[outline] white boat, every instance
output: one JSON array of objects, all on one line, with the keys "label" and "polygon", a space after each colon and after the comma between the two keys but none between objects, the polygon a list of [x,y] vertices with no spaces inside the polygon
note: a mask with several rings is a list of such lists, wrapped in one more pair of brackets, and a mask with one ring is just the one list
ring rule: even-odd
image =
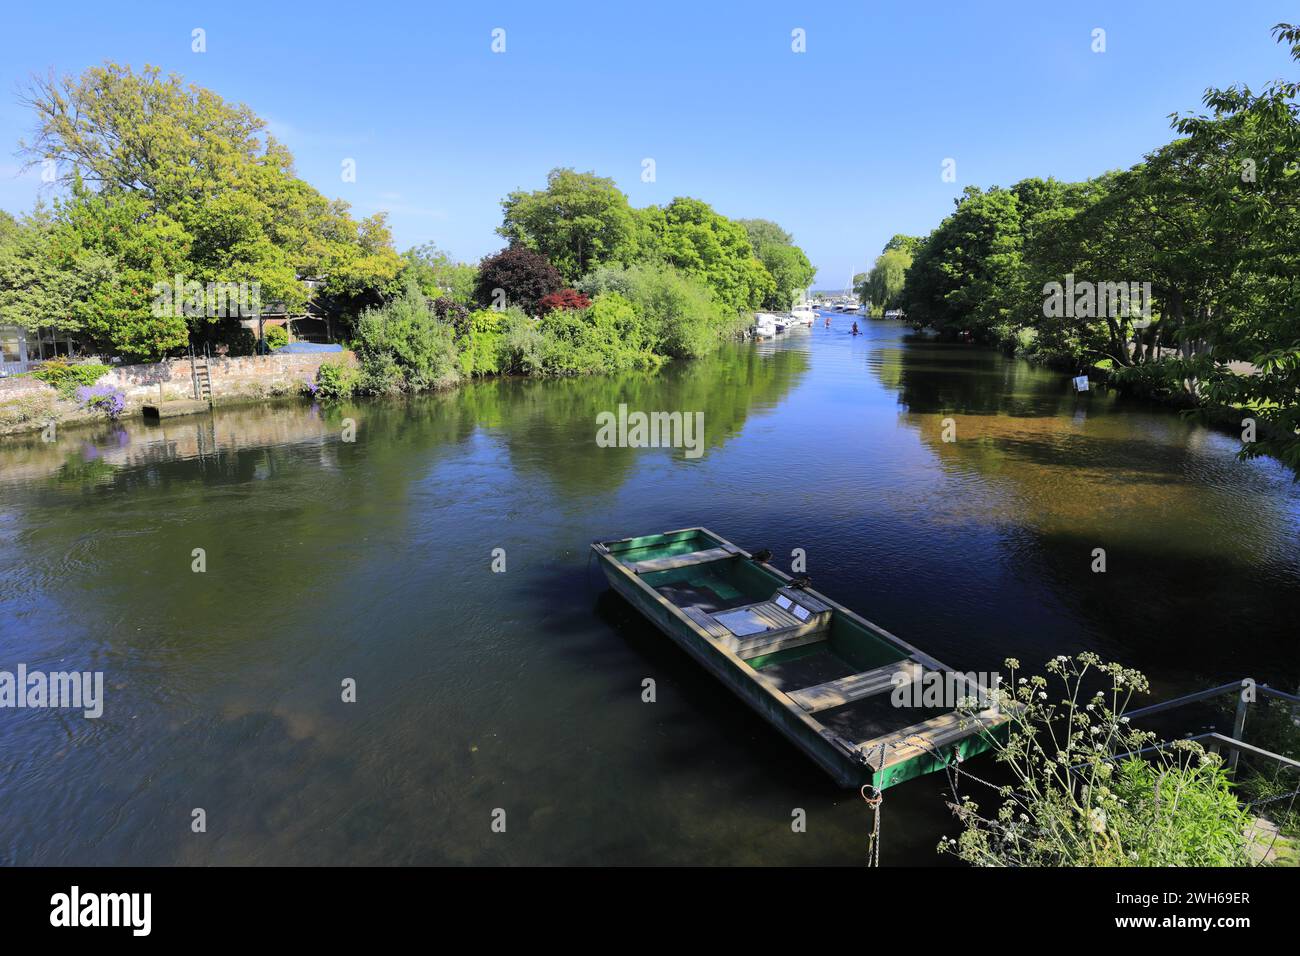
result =
[{"label": "white boat", "polygon": [[757,338],[772,338],[780,331],[784,331],[784,327],[779,321],[778,317],[772,314],[759,312],[755,314],[755,321],[754,332]]},{"label": "white boat", "polygon": [[807,326],[812,326],[816,320],[817,316],[815,311],[811,308],[806,306],[802,306],[793,310],[790,314],[791,321],[795,324]]}]

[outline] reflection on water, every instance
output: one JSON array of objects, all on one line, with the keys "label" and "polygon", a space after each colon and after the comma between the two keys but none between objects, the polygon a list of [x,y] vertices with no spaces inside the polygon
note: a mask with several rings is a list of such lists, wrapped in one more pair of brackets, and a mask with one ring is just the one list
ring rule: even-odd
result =
[{"label": "reflection on water", "polygon": [[[1287,616],[1300,592],[1300,498],[1288,475],[1269,462],[1237,463],[1231,442],[1167,412],[1125,406],[1106,394],[1074,395],[1066,378],[983,350],[910,338],[894,325],[866,322],[863,338],[820,328],[650,375],[543,382],[491,381],[420,399],[321,408],[298,403],[222,410],[211,416],[63,431],[54,446],[32,439],[0,445],[0,665],[104,670],[106,713],[98,722],[51,711],[0,710],[5,812],[0,818],[0,863],[498,863],[579,862],[861,863],[868,819],[858,797],[840,791],[599,582],[585,551],[591,538],[704,524],[751,548],[805,549],[817,586],[953,665],[987,669],[1011,653],[1028,662],[1093,647],[1148,670],[1163,691],[1245,674],[1287,685],[1300,678]],[[646,411],[705,411],[705,455],[689,460],[679,450],[598,448],[595,416],[623,404]],[[887,862],[938,862],[932,847],[948,826],[937,776],[891,790],[894,824],[883,849]],[[791,807],[809,811],[808,833],[790,833]],[[1088,572],[1093,547],[1107,548],[1109,572]],[[207,810],[208,833],[189,832],[193,808]],[[489,831],[495,807],[507,809],[507,834]],[[641,703],[643,678],[657,679],[658,702]],[[507,574],[490,573],[494,548],[506,549]],[[357,703],[339,699],[343,679],[356,680]],[[955,419],[958,441],[942,442],[942,420]],[[196,548],[206,552],[206,573],[190,570]],[[346,418],[357,422],[355,443],[341,441]]]}]

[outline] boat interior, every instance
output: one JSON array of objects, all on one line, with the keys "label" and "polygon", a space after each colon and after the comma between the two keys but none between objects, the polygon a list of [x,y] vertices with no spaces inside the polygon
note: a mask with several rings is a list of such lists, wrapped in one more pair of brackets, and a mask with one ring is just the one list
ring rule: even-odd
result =
[{"label": "boat interior", "polygon": [[790,581],[766,565],[745,556],[737,547],[698,528],[679,532],[602,543],[612,556],[665,600],[676,606],[713,641],[731,651],[748,667],[770,679],[783,694],[822,724],[867,753],[888,741],[896,752],[905,738],[936,748],[964,735],[956,714],[948,708],[895,707],[890,693],[903,682],[920,680],[927,668],[904,648],[809,592],[791,586]]}]

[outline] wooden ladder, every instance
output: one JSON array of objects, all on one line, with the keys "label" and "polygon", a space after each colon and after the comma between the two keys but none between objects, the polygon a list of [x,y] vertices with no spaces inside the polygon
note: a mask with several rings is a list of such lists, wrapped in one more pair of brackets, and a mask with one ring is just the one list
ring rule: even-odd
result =
[{"label": "wooden ladder", "polygon": [[195,399],[212,404],[212,393],[209,357],[206,353],[198,356],[191,350],[192,375]]}]

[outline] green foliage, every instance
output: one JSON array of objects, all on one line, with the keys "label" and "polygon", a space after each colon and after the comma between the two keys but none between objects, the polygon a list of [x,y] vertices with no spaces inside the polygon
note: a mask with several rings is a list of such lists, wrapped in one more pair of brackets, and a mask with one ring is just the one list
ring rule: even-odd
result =
[{"label": "green foliage", "polygon": [[1001,806],[993,817],[981,815],[979,805],[968,797],[952,807],[964,830],[957,839],[942,841],[939,850],[956,854],[969,863],[986,866],[1243,866],[1249,863],[1246,832],[1249,816],[1233,795],[1219,757],[1191,741],[1175,741],[1140,756],[1125,756],[1157,743],[1153,734],[1134,729],[1123,714],[1134,694],[1148,691],[1142,674],[1084,652],[1073,659],[1060,656],[1046,666],[1051,677],[1018,678],[1019,662],[1008,659],[1009,683],[997,691],[1000,711],[1010,719],[1006,743],[995,742],[996,759],[1009,771],[1013,782],[1000,791]]},{"label": "green foliage", "polygon": [[917,251],[924,242],[924,237],[910,236],[903,234],[895,234],[884,246],[882,252],[900,251],[906,254],[909,258],[914,257]]},{"label": "green foliage", "polygon": [[558,268],[566,282],[573,282],[594,266],[613,261],[626,263],[632,261],[637,251],[637,222],[626,196],[619,190],[612,179],[597,176],[592,172],[578,173],[568,168],[557,168],[548,173],[546,190],[530,192],[514,191],[503,202],[504,222],[497,232],[512,243],[519,243],[541,252]]},{"label": "green foliage", "polygon": [[289,343],[289,335],[286,329],[280,325],[272,325],[265,328],[264,333],[264,339],[268,348],[275,350],[283,347]]},{"label": "green foliage", "polygon": [[361,386],[361,371],[348,361],[340,362],[325,362],[318,367],[315,382],[316,388],[314,394],[323,401],[342,401],[352,397]]},{"label": "green foliage", "polygon": [[360,391],[373,394],[423,390],[453,384],[458,377],[458,360],[452,325],[439,320],[428,300],[415,285],[411,283],[402,295],[381,307],[364,312],[357,324],[354,347],[361,362]]},{"label": "green foliage", "polygon": [[[147,66],[139,73],[111,62],[62,80],[36,80],[24,97],[39,119],[35,139],[22,149],[33,161],[56,160],[72,198],[55,210],[57,268],[67,276],[58,289],[43,279],[32,286],[39,302],[55,302],[54,316],[101,347],[131,358],[156,358],[187,343],[188,328],[217,318],[149,314],[154,284],[182,276],[184,281],[258,283],[264,302],[283,302],[292,312],[303,309],[312,293],[300,279],[322,275],[328,300],[343,308],[357,308],[393,291],[400,266],[383,215],[355,221],[342,201],[331,202],[294,174],[292,157],[247,106],[228,104],[218,95]],[[39,273],[40,243],[32,243],[24,254],[29,272]],[[3,305],[4,273],[13,269],[0,264],[0,309]]]},{"label": "green foliage", "polygon": [[647,348],[645,331],[631,303],[617,292],[607,292],[596,296],[589,308],[581,310],[555,310],[542,317],[537,326],[543,341],[536,355],[537,373],[552,375],[583,374],[657,368],[664,360]]},{"label": "green foliage", "polygon": [[480,309],[470,313],[465,320],[465,332],[458,344],[460,349],[459,363],[462,374],[466,376],[486,376],[508,371],[510,363],[505,355],[506,349],[505,341],[507,327],[514,321],[528,318],[518,308],[504,310]]},{"label": "green foliage", "polygon": [[93,385],[110,370],[107,366],[95,363],[74,364],[64,357],[59,357],[44,362],[31,372],[31,376],[56,389],[62,399],[72,400],[76,389],[80,387]]},{"label": "green foliage", "polygon": [[537,374],[544,366],[545,342],[537,320],[529,317],[518,308],[502,311],[503,323],[497,350],[499,371],[503,374]]},{"label": "green foliage", "polygon": [[909,318],[951,334],[969,331],[987,339],[998,337],[1011,327],[1012,308],[1024,299],[1020,291],[1022,252],[1018,199],[1013,191],[995,188],[986,192],[968,186],[954,213],[946,218],[918,251],[906,275],[900,298]]},{"label": "green foliage", "polygon": [[705,286],[665,264],[642,264],[631,267],[609,266],[594,271],[579,284],[582,290],[593,297],[606,293],[617,293],[632,305],[638,318],[642,337],[638,345],[659,355],[680,358],[698,357],[716,348],[719,342],[736,334],[742,323],[738,313],[718,306]]},{"label": "green foliage", "polygon": [[111,276],[111,264],[108,259],[66,256],[50,213],[39,204],[32,214],[19,222],[5,214],[6,229],[0,232],[0,324],[49,328],[58,333],[79,332],[79,324],[73,316],[74,305],[86,296],[95,286]]},{"label": "green foliage", "polygon": [[863,285],[858,291],[862,300],[870,300],[874,309],[891,310],[899,307],[906,274],[912,263],[912,257],[910,253],[900,248],[891,248],[887,247],[876,260]]},{"label": "green foliage", "polygon": [[761,219],[743,219],[738,221],[745,229],[756,256],[774,279],[775,289],[761,304],[764,309],[787,310],[803,298],[816,273],[803,250],[794,244],[792,236],[775,223]]},{"label": "green foliage", "polygon": [[735,311],[756,309],[777,293],[776,281],[755,255],[745,227],[717,213],[705,202],[689,198],[676,198],[666,207],[652,207],[638,211],[642,221],[644,247],[652,258],[658,258],[703,284],[722,307]]},{"label": "green foliage", "polygon": [[427,243],[411,249],[404,253],[401,280],[403,286],[413,280],[427,297],[434,299],[445,296],[462,305],[470,305],[473,301],[478,268],[471,264],[456,261],[447,253],[441,250],[433,243]]}]

